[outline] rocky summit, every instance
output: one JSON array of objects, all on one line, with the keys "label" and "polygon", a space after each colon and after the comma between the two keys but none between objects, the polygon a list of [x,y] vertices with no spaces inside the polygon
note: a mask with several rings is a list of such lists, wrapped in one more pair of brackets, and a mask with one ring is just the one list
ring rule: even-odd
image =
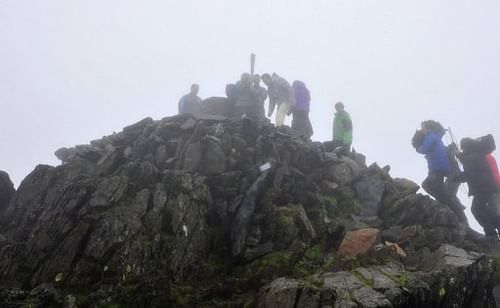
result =
[{"label": "rocky summit", "polygon": [[116,133],[83,145],[58,150],[55,155],[63,162],[58,166],[38,165],[22,182],[16,192],[7,174],[0,173],[0,307],[494,307],[495,259],[468,227],[460,222],[448,207],[416,192],[420,187],[407,179],[391,178],[388,167],[366,166],[363,155],[336,156],[329,143],[308,142],[298,137],[287,127],[276,128],[269,124],[209,115],[180,115],[156,121],[147,118]]}]

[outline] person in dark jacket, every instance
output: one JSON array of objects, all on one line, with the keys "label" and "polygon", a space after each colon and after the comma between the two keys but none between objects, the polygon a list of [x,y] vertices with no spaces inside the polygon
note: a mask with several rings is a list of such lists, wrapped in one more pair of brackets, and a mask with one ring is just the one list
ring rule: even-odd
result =
[{"label": "person in dark jacket", "polygon": [[432,124],[437,122],[433,121],[425,121],[421,123],[421,130],[423,135],[423,139],[419,145],[417,145],[416,150],[419,153],[424,154],[428,165],[428,175],[422,183],[422,188],[439,202],[448,206],[457,216],[461,221],[465,222],[466,220],[465,214],[463,213],[464,207],[459,203],[458,199],[452,197],[448,192],[445,185],[444,178],[450,175],[451,167],[447,150],[442,140],[445,131],[439,131],[435,130]]},{"label": "person in dark jacket", "polygon": [[292,108],[292,113],[293,117],[292,120],[291,127],[297,131],[299,135],[309,140],[313,134],[312,126],[309,118],[310,102],[310,93],[305,84],[301,81],[293,81],[292,87],[294,91],[295,97],[295,104]]},{"label": "person in dark jacket", "polygon": [[259,75],[254,75],[253,78],[253,91],[256,98],[257,103],[255,107],[255,111],[252,113],[256,116],[257,120],[262,120],[266,119],[265,110],[264,104],[268,94],[266,89],[260,85],[261,79]]},{"label": "person in dark jacket", "polygon": [[495,208],[495,204],[492,203],[494,195],[500,191],[495,179],[494,173],[491,168],[489,160],[485,154],[478,151],[474,140],[470,138],[463,138],[461,141],[462,152],[457,155],[463,166],[464,171],[457,178],[463,182],[467,182],[469,189],[469,196],[473,196],[471,211],[475,218],[482,227],[486,236],[493,236],[498,237],[496,228],[500,227],[500,221]]},{"label": "person in dark jacket", "polygon": [[183,96],[180,100],[178,104],[178,108],[179,114],[191,113],[192,114],[200,113],[201,109],[201,99],[202,98],[198,97],[199,87],[196,83],[191,85],[190,93],[187,94]]},{"label": "person in dark jacket", "polygon": [[234,105],[234,116],[238,118],[244,116],[251,119],[256,120],[261,119],[261,112],[260,107],[264,108],[263,103],[268,93],[261,87],[255,87],[254,82],[254,77],[253,79],[249,73],[243,73],[239,82],[237,82],[233,89],[233,94],[232,98]]}]

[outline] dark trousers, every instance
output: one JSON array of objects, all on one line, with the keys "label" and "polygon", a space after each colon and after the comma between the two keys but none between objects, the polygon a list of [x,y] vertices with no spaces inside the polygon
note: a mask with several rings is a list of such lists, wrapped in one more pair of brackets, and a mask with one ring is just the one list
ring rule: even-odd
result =
[{"label": "dark trousers", "polygon": [[452,196],[448,191],[448,189],[452,191],[451,187],[447,188],[444,181],[445,175],[444,173],[430,170],[426,179],[422,183],[422,187],[427,193],[433,197],[438,201],[443,204],[447,205],[457,216],[461,221],[465,222],[466,218],[463,210],[464,208],[456,196]]},{"label": "dark trousers", "polygon": [[312,135],[313,135],[313,131],[311,123],[309,118],[308,111],[299,110],[295,110],[291,113],[293,114],[292,124],[291,122],[291,127],[296,130],[299,135],[304,137],[309,140]]},{"label": "dark trousers", "polygon": [[471,211],[477,221],[482,227],[484,231],[485,235],[489,236],[493,235],[496,236],[496,231],[494,230],[500,228],[500,220],[497,212],[497,208],[495,208],[499,205],[495,203],[496,201],[493,195],[488,195],[480,194],[474,196],[472,202]]},{"label": "dark trousers", "polygon": [[265,119],[265,111],[263,105],[256,105],[258,104],[251,106],[235,106],[234,108],[233,117],[237,118],[241,118],[243,115],[254,120],[261,120]]},{"label": "dark trousers", "polygon": [[240,118],[244,115],[249,118],[255,119],[254,113],[254,109],[250,107],[252,106],[242,105],[244,106],[235,106],[234,108],[234,112],[233,116],[236,118]]}]

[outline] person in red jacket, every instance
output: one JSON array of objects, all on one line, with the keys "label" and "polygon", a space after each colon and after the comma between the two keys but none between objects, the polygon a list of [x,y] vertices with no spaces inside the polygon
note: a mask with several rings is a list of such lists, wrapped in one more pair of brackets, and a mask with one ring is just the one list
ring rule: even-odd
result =
[{"label": "person in red jacket", "polygon": [[[500,226],[500,211],[497,210],[498,205],[494,200],[500,191],[500,187],[495,180],[495,173],[498,177],[498,169],[491,154],[485,154],[478,149],[476,140],[469,138],[463,138],[460,143],[463,152],[457,155],[463,166],[463,171],[457,178],[462,182],[467,182],[469,189],[469,196],[473,196],[471,211],[475,218],[482,227],[486,236],[490,236],[497,237]],[[493,166],[494,172],[491,171]]]},{"label": "person in red jacket", "polygon": [[491,171],[496,184],[499,189],[500,187],[500,175],[497,163],[495,159],[492,154],[487,154],[485,157],[489,167]]}]

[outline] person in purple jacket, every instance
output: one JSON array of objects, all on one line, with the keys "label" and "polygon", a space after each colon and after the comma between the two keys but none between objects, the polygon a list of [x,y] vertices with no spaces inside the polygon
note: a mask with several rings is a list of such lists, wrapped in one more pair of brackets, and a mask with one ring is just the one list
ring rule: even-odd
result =
[{"label": "person in purple jacket", "polygon": [[292,113],[293,117],[291,127],[296,130],[299,135],[309,140],[313,134],[312,126],[309,118],[310,102],[310,92],[307,88],[304,82],[298,80],[293,82],[292,87],[294,92],[295,98],[295,104],[292,108]]}]

